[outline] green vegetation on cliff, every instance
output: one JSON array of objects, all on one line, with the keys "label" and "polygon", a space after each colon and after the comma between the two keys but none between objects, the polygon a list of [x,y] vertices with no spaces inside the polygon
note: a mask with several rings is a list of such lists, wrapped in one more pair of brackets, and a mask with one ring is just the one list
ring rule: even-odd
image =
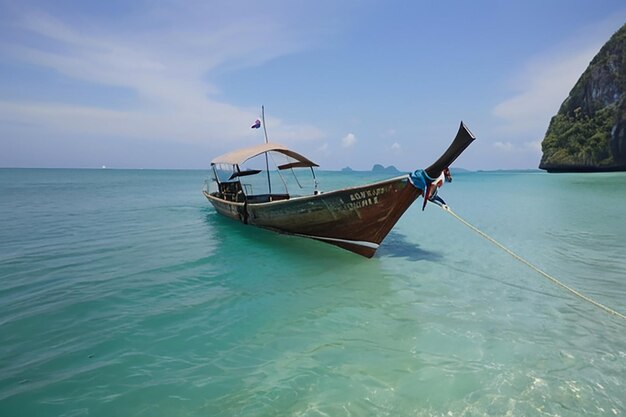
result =
[{"label": "green vegetation on cliff", "polygon": [[610,151],[611,130],[613,125],[614,114],[614,108],[605,108],[597,112],[591,117],[582,113],[581,109],[577,108],[573,115],[563,114],[557,114],[551,121],[550,126],[542,144],[544,156],[541,164],[556,164],[568,166],[590,166],[594,165],[603,166],[610,166],[613,162]]},{"label": "green vegetation on cliff", "polygon": [[561,106],[558,113],[552,119],[542,143],[543,156],[539,167],[551,171],[569,171],[622,170],[626,169],[626,24],[611,37],[591,62]]}]

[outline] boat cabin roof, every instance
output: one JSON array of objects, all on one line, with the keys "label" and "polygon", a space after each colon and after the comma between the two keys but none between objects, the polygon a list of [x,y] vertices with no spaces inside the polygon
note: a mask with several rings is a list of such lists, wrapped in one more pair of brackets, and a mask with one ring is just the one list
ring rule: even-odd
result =
[{"label": "boat cabin roof", "polygon": [[262,144],[233,151],[215,158],[211,162],[212,165],[221,164],[240,165],[249,159],[264,153],[271,152],[276,152],[281,153],[297,161],[277,167],[283,169],[295,167],[317,167],[318,165],[302,155],[291,150],[279,144],[273,143],[265,143]]}]

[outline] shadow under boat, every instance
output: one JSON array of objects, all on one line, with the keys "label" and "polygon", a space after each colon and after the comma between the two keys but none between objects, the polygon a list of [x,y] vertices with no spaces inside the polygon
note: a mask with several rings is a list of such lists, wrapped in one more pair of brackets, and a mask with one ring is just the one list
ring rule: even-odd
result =
[{"label": "shadow under boat", "polygon": [[411,261],[427,261],[438,262],[443,260],[443,256],[439,253],[422,249],[419,244],[415,243],[409,241],[406,235],[392,230],[387,236],[377,251],[376,257],[383,257],[402,258]]}]

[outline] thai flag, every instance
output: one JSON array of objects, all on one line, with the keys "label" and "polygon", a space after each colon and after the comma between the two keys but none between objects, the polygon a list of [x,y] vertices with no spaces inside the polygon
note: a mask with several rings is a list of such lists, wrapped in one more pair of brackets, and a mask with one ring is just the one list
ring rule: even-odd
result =
[{"label": "thai flag", "polygon": [[253,129],[257,129],[261,127],[261,122],[258,118],[251,127]]}]

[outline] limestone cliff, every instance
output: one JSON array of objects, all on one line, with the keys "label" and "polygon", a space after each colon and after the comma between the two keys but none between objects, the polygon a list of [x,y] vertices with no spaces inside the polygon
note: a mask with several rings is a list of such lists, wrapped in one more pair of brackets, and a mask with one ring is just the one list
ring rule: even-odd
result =
[{"label": "limestone cliff", "polygon": [[539,167],[550,172],[582,172],[626,170],[626,23],[610,39],[601,49],[581,76],[561,106],[558,112],[551,120],[542,144],[543,155]]}]

